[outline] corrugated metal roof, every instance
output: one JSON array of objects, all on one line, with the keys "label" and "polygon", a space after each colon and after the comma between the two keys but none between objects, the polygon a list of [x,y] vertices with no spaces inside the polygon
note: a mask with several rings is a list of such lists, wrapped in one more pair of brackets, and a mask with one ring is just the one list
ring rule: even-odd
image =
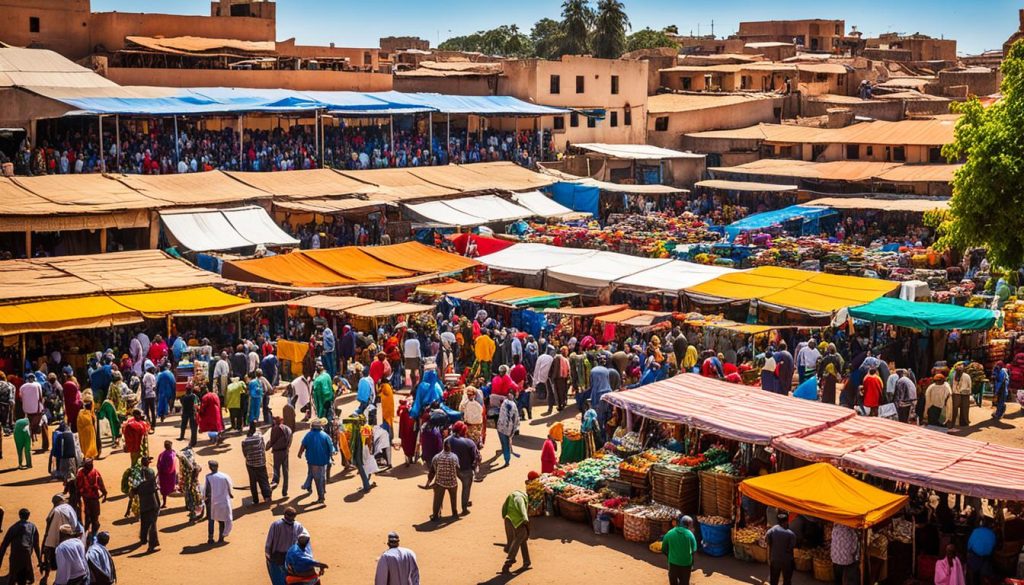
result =
[{"label": "corrugated metal roof", "polygon": [[773,176],[842,181],[862,181],[872,179],[894,182],[950,182],[955,172],[962,165],[926,165],[920,164],[910,165],[895,163],[868,161],[838,161],[819,163],[787,159],[765,159],[730,167],[714,167],[708,170],[712,173]]},{"label": "corrugated metal roof", "polygon": [[840,128],[820,128],[792,125],[766,124],[731,130],[721,130],[692,133],[686,135],[693,138],[718,139],[750,139],[781,143],[804,144],[859,144],[941,146],[952,142],[954,136],[955,120],[947,119],[929,119],[925,120],[906,120],[894,122],[883,121],[863,122]]},{"label": "corrugated metal roof", "polygon": [[77,64],[52,51],[39,49],[29,49],[10,47],[0,47],[0,87],[25,86],[70,87],[116,87],[115,83],[97,74],[92,70]]},{"label": "corrugated metal roof", "polygon": [[794,192],[798,190],[798,187],[794,185],[783,185],[768,183],[721,180],[713,180],[706,180],[695,183],[695,187],[711,189],[735,191],[762,192]]}]

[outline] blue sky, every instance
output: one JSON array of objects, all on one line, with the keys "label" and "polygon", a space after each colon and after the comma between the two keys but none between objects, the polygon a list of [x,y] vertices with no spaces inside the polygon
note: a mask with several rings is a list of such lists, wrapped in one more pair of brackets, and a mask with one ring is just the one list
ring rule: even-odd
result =
[{"label": "blue sky", "polygon": [[[1017,29],[1019,0],[810,0],[770,2],[763,0],[720,0],[716,2],[686,2],[679,0],[623,0],[634,30],[649,26],[656,29],[674,23],[681,32],[708,33],[714,20],[716,35],[723,36],[735,32],[740,21],[803,18],[840,18],[869,35],[890,31],[957,38],[959,52],[968,54],[1001,47],[1004,40]],[[438,40],[504,24],[516,24],[527,33],[535,21],[544,17],[558,18],[561,0],[520,0],[505,2],[457,0],[435,1],[383,0],[355,2],[351,0],[278,0],[278,40],[296,37],[301,44],[326,44],[333,41],[339,46],[376,47],[379,37],[412,35],[428,38],[434,46]],[[163,11],[179,14],[208,14],[210,0],[162,0]],[[140,3],[136,0],[92,0],[93,11],[139,11]]]}]

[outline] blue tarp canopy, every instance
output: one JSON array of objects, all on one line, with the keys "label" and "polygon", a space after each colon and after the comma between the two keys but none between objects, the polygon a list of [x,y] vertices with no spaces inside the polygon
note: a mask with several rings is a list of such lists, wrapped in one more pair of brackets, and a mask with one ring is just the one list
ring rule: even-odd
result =
[{"label": "blue tarp canopy", "polygon": [[76,108],[70,115],[182,115],[261,112],[278,113],[323,110],[334,113],[356,115],[380,115],[426,113],[467,114],[501,116],[542,116],[563,114],[569,110],[532,104],[510,96],[456,96],[427,93],[326,91],[299,91],[279,89],[224,88],[220,87],[168,89],[166,95],[142,95],[129,87],[119,88],[102,88],[102,92],[85,89],[75,93],[49,91],[45,88],[26,89]]},{"label": "blue tarp canopy", "polygon": [[882,297],[868,304],[849,308],[849,314],[853,318],[895,325],[920,330],[987,330],[993,327],[997,319],[997,312],[988,309],[970,308],[950,304],[926,302],[914,302],[896,298]]},{"label": "blue tarp canopy", "polygon": [[726,233],[730,240],[743,232],[761,230],[792,221],[802,219],[801,235],[820,233],[819,222],[822,218],[838,215],[837,211],[831,208],[797,205],[781,209],[752,215],[726,226]]},{"label": "blue tarp canopy", "polygon": [[600,188],[593,186],[588,186],[570,182],[558,182],[545,189],[550,192],[554,201],[574,211],[590,213],[595,218],[599,217]]}]

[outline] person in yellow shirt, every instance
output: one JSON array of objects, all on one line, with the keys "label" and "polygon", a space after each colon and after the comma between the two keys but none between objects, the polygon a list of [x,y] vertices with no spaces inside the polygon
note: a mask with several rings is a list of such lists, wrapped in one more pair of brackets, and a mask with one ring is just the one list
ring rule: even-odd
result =
[{"label": "person in yellow shirt", "polygon": [[479,367],[479,375],[487,379],[491,378],[491,363],[496,350],[496,344],[489,334],[489,330],[483,330],[481,334],[475,341],[474,349],[478,369]]},{"label": "person in yellow shirt", "polygon": [[89,459],[96,459],[101,453],[101,449],[98,434],[98,422],[94,410],[93,394],[88,390],[83,397],[83,408],[79,411],[76,423],[77,432],[83,456]]},{"label": "person in yellow shirt", "polygon": [[378,394],[380,398],[380,407],[378,413],[380,424],[386,424],[389,434],[393,439],[394,435],[393,421],[395,414],[395,405],[394,392],[393,388],[386,378],[382,378],[378,386]]}]

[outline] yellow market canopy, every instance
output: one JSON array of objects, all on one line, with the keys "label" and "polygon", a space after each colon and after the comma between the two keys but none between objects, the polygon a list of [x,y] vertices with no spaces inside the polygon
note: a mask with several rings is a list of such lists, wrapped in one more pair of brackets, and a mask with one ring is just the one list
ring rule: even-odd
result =
[{"label": "yellow market canopy", "polygon": [[740,493],[759,502],[795,513],[816,517],[858,529],[870,527],[890,517],[902,509],[908,498],[881,490],[848,475],[828,463],[816,463],[800,468],[744,480],[739,486]]},{"label": "yellow market canopy", "polygon": [[210,286],[189,289],[108,295],[103,294],[87,297],[65,298],[4,305],[0,306],[0,335],[11,335],[34,332],[46,332],[107,327],[140,322],[147,318],[157,318],[167,316],[240,308],[250,303],[249,299],[228,294]]},{"label": "yellow market canopy", "polygon": [[706,282],[684,289],[687,296],[698,301],[705,299],[733,301],[756,300],[766,304],[818,314],[830,314],[840,309],[868,303],[888,294],[900,286],[898,282],[839,275],[771,266],[761,266],[748,271],[738,271],[725,274]]}]

